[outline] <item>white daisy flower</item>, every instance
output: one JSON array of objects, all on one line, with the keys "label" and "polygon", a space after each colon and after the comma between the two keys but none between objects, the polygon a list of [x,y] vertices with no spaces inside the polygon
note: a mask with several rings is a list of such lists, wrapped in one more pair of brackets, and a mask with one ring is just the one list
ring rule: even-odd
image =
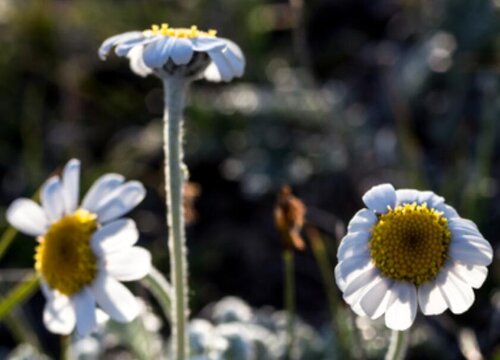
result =
[{"label": "white daisy flower", "polygon": [[129,322],[138,315],[139,308],[133,294],[118,281],[138,280],[148,274],[151,266],[151,255],[146,249],[133,246],[137,241],[139,235],[134,220],[121,217],[142,201],[145,195],[145,190],[142,184],[136,181],[124,182],[124,177],[117,174],[107,174],[99,178],[92,186],[78,207],[80,166],[80,161],[73,159],[66,164],[61,177],[55,176],[49,178],[41,188],[41,206],[29,199],[23,198],[15,200],[7,210],[7,219],[11,225],[26,234],[37,237],[38,243],[35,256],[35,268],[41,279],[41,288],[47,300],[43,315],[44,322],[49,331],[60,334],[70,334],[75,327],[80,334],[87,335],[96,327],[96,305],[117,322]]},{"label": "white daisy flower", "polygon": [[449,308],[455,314],[464,313],[474,302],[473,288],[481,287],[487,275],[487,267],[492,261],[493,253],[491,245],[483,237],[473,222],[460,217],[454,209],[445,203],[443,198],[430,191],[420,191],[409,189],[396,190],[389,183],[373,187],[362,197],[366,207],[359,211],[349,223],[347,235],[342,239],[337,253],[338,263],[335,269],[336,280],[345,300],[357,314],[375,319],[385,314],[385,325],[394,330],[407,330],[414,322],[418,305],[424,315],[437,315]]},{"label": "white daisy flower", "polygon": [[99,55],[103,61],[114,46],[117,56],[128,56],[131,68],[137,75],[146,76],[153,73],[161,77],[175,73],[194,78],[203,77],[210,81],[229,81],[236,77],[241,77],[244,71],[245,59],[241,49],[233,42],[227,39],[217,37],[215,30],[199,31],[195,25],[190,28],[170,28],[168,24],[154,25],[149,30],[127,32],[111,37],[104,41],[99,50]]}]

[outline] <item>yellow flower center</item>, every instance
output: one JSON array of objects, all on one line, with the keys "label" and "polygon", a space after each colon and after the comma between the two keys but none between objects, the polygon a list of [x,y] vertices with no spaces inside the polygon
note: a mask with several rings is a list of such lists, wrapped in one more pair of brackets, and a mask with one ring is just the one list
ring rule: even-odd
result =
[{"label": "yellow flower center", "polygon": [[194,25],[189,28],[171,28],[168,24],[164,23],[160,26],[155,24],[151,26],[151,29],[144,30],[144,34],[148,36],[155,36],[160,35],[172,37],[183,38],[208,37],[215,37],[218,31],[211,29],[206,32],[204,31],[198,30],[197,26]]},{"label": "yellow flower center", "polygon": [[419,285],[435,278],[439,272],[448,256],[448,249],[451,238],[451,233],[446,219],[441,212],[428,208],[426,204],[419,205],[413,204],[398,205],[395,209],[391,209],[385,214],[380,215],[378,223],[372,229],[372,234],[369,244],[371,258],[377,268],[387,277],[399,281],[407,281]]},{"label": "yellow flower center", "polygon": [[35,262],[35,270],[39,272],[50,287],[57,290],[63,294],[70,296],[78,292],[85,286],[90,284],[94,279],[97,273],[97,260],[91,248],[90,243],[91,238],[98,226],[96,215],[83,209],[78,209],[75,213],[65,216],[50,226],[46,234],[40,240],[40,244],[36,247]]}]

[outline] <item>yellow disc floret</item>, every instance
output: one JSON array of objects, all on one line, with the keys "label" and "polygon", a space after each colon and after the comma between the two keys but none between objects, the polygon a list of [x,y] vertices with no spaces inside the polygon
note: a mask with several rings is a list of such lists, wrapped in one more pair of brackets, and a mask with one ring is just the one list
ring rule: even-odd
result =
[{"label": "yellow disc floret", "polygon": [[39,272],[50,287],[57,290],[61,293],[69,296],[78,292],[85,286],[90,284],[96,276],[97,272],[97,263],[96,258],[91,248],[90,243],[91,238],[97,227],[97,216],[83,209],[78,209],[75,213],[65,216],[52,224],[44,236],[40,238],[40,244],[36,247],[35,262],[35,269]]},{"label": "yellow disc floret", "polygon": [[151,36],[156,36],[160,35],[172,37],[183,38],[209,37],[216,37],[217,31],[212,29],[205,31],[198,30],[197,26],[194,25],[189,28],[172,28],[166,23],[164,23],[160,25],[152,25],[150,29],[144,31],[145,34]]},{"label": "yellow disc floret", "polygon": [[449,229],[447,220],[441,212],[428,208],[425,203],[420,205],[414,203],[400,205],[384,214],[380,215],[378,223],[372,229],[372,234],[369,243],[371,258],[375,265],[386,277],[400,281],[407,281],[417,285],[430,281],[436,277],[447,258],[449,245],[451,238],[451,233]]}]

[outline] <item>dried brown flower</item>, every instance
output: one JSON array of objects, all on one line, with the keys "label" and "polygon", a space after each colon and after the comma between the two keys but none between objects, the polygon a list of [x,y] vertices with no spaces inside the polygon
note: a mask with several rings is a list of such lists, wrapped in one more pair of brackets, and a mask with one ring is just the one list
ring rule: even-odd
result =
[{"label": "dried brown flower", "polygon": [[274,216],[275,224],[281,236],[285,248],[303,251],[305,247],[305,243],[300,233],[304,225],[306,210],[304,203],[298,198],[292,194],[291,188],[287,185],[285,185],[279,190],[274,212]]}]

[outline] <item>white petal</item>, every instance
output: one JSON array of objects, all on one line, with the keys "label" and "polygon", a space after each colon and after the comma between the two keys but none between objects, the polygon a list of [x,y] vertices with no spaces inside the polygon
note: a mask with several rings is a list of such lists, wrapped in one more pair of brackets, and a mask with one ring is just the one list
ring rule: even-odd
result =
[{"label": "white petal", "polygon": [[48,226],[48,221],[45,213],[39,205],[30,199],[22,198],[14,201],[7,210],[6,215],[7,221],[16,229],[28,235],[35,236],[43,235],[46,231]]},{"label": "white petal", "polygon": [[449,248],[449,254],[452,259],[458,260],[464,264],[477,265],[481,265],[486,266],[492,263],[493,256],[493,252],[491,246],[488,242],[481,243],[474,241],[467,242],[461,241],[452,241]]},{"label": "white petal", "polygon": [[392,285],[391,281],[383,277],[381,277],[374,281],[373,286],[364,293],[359,303],[366,315],[372,319],[376,319],[382,315],[386,310],[392,295],[391,289]]},{"label": "white petal", "polygon": [[102,202],[95,210],[100,222],[103,223],[116,219],[127,213],[139,204],[144,198],[146,194],[144,186],[139,181],[129,181],[116,189],[102,200]]},{"label": "white petal", "polygon": [[439,277],[432,281],[423,284],[418,287],[418,297],[419,305],[421,310],[424,315],[437,315],[443,313],[448,307],[446,300],[442,293],[440,289],[439,284],[443,283],[444,276]]},{"label": "white petal", "polygon": [[85,208],[91,212],[95,212],[100,205],[103,199],[110,193],[121,185],[124,181],[124,176],[117,174],[105,174],[96,180],[85,196],[82,202],[82,208]]},{"label": "white petal", "polygon": [[178,65],[184,65],[188,63],[192,59],[193,53],[193,49],[191,41],[187,39],[183,38],[175,38],[175,42],[172,49],[171,55],[170,55],[174,63]]},{"label": "white petal", "polygon": [[385,322],[386,326],[394,330],[402,331],[408,329],[413,323],[415,319],[417,310],[417,292],[415,287],[413,284],[404,282],[399,282],[394,284],[393,289],[392,287],[393,296],[392,300],[385,313]]},{"label": "white petal", "polygon": [[165,37],[161,36],[156,38],[154,42],[152,42],[144,47],[143,55],[143,59],[146,66],[152,68],[161,68],[168,60],[171,56],[171,54],[175,41],[174,37]]},{"label": "white petal", "polygon": [[71,333],[75,326],[76,320],[75,312],[72,303],[68,297],[55,292],[53,297],[47,299],[43,314],[43,321],[48,330],[55,334],[67,335]]},{"label": "white petal", "polygon": [[64,168],[62,178],[62,182],[64,194],[66,213],[72,213],[76,210],[78,203],[79,196],[80,174],[80,161],[76,159],[73,159],[68,162]]},{"label": "white petal", "polygon": [[221,50],[225,48],[226,44],[224,40],[219,38],[201,37],[197,38],[192,39],[192,44],[193,50],[197,51],[198,52],[207,52],[213,50]]},{"label": "white petal", "polygon": [[234,77],[235,76],[241,77],[243,75],[245,66],[245,58],[241,50],[238,45],[231,41],[232,40],[225,39],[227,46],[222,52],[228,62],[233,70]]},{"label": "white petal", "polygon": [[96,305],[95,300],[89,288],[84,287],[80,292],[73,296],[72,300],[73,302],[76,314],[76,326],[77,330],[80,335],[85,336],[89,335],[95,328],[97,324],[96,317]]},{"label": "white petal", "polygon": [[106,253],[107,254],[123,250],[123,249],[132,247],[137,241],[139,237],[139,234],[134,221],[130,219],[119,219],[103,226],[94,233],[91,240],[91,245],[92,249],[96,255],[101,256]]},{"label": "white petal", "polygon": [[360,271],[364,270],[366,266],[370,264],[370,259],[369,255],[361,254],[360,256],[356,256],[350,257],[340,262],[339,263],[339,275],[344,281],[348,282],[356,276],[357,276]]},{"label": "white petal", "polygon": [[208,66],[205,71],[203,75],[203,76],[206,80],[214,82],[218,82],[222,81],[222,78],[216,64],[212,61]]},{"label": "white petal", "polygon": [[356,277],[346,283],[346,287],[343,294],[344,299],[350,304],[353,304],[356,296],[352,296],[357,293],[362,289],[367,288],[378,275],[378,270],[373,266],[368,267]]},{"label": "white petal", "polygon": [[442,292],[451,311],[456,314],[460,314],[468,310],[474,301],[474,294],[470,285],[466,284],[450,271],[446,271],[446,279],[443,285],[439,285]]},{"label": "white petal", "polygon": [[126,287],[116,280],[111,277],[101,273],[97,278],[92,285],[92,292],[99,306],[114,320],[120,322],[131,322],[139,313],[139,307],[136,300],[130,291]]},{"label": "white petal", "polygon": [[41,198],[41,202],[46,214],[49,221],[55,221],[59,219],[64,216],[65,212],[65,201],[64,196],[63,187],[60,181],[59,177],[55,176],[48,179],[43,186],[40,194]]},{"label": "white petal", "polygon": [[368,242],[371,236],[370,232],[356,232],[354,233],[348,233],[342,240],[338,249],[337,257],[339,261],[345,260],[346,258],[354,256],[361,256],[365,254],[368,255],[369,248],[368,247]]},{"label": "white petal", "polygon": [[143,38],[144,36],[142,32],[138,31],[132,31],[116,35],[105,40],[100,47],[98,52],[101,59],[104,60],[111,49],[117,44],[131,40],[137,38]]},{"label": "white petal", "polygon": [[146,66],[143,59],[143,50],[142,46],[136,46],[129,51],[127,55],[130,61],[130,67],[134,73],[144,77],[152,73],[152,69]]},{"label": "white petal", "polygon": [[482,237],[482,236],[478,229],[470,224],[470,223],[461,218],[454,218],[447,222],[449,223],[448,224],[449,228],[452,233],[452,238],[458,238],[464,235],[470,235]]},{"label": "white petal", "polygon": [[234,77],[234,73],[231,65],[221,51],[218,50],[214,51],[209,51],[208,54],[211,59],[215,65],[220,76],[221,80],[228,82]]},{"label": "white petal", "polygon": [[106,264],[105,267],[108,274],[121,281],[129,281],[141,279],[148,274],[151,268],[151,254],[145,249],[138,247],[131,247],[122,251],[113,253],[105,256],[105,260]]},{"label": "white petal", "polygon": [[434,209],[443,213],[444,215],[448,220],[459,217],[459,216],[456,210],[452,207],[443,203],[434,207]]},{"label": "white petal", "polygon": [[362,199],[368,208],[378,213],[383,214],[387,212],[389,208],[394,208],[396,203],[396,193],[394,187],[390,184],[382,184],[373,187],[364,194]]},{"label": "white petal", "polygon": [[407,204],[418,203],[419,191],[412,189],[399,189],[397,190],[396,191],[396,205]]},{"label": "white petal", "polygon": [[349,223],[347,228],[348,232],[369,231],[372,229],[373,225],[375,225],[378,219],[374,212],[371,210],[365,208],[358,211],[354,216]]},{"label": "white petal", "polygon": [[444,203],[444,198],[440,196],[437,195],[431,191],[421,191],[419,192],[418,203],[421,204],[426,203],[429,208],[434,208],[439,205]]},{"label": "white petal", "polygon": [[460,278],[466,283],[472,287],[477,289],[481,287],[486,279],[488,273],[488,269],[484,266],[465,265],[458,262],[453,262],[451,265],[451,271]]},{"label": "white petal", "polygon": [[155,40],[154,36],[153,38],[137,38],[126,41],[121,43],[116,46],[115,51],[116,55],[122,57],[124,56],[128,56],[129,52],[135,47],[141,48],[145,45],[155,41]]}]

